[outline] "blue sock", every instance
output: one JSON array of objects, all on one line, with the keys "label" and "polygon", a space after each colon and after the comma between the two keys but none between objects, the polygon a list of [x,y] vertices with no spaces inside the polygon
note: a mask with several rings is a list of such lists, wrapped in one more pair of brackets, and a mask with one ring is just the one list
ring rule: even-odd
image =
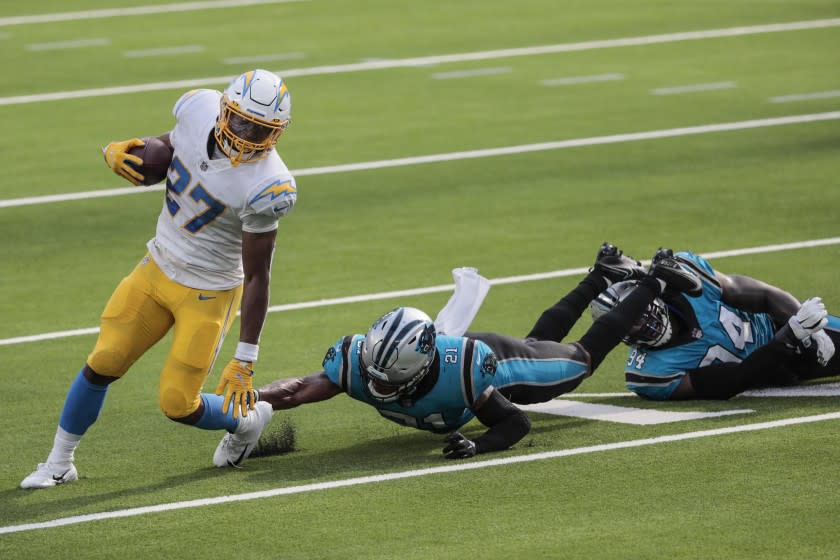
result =
[{"label": "blue sock", "polygon": [[217,430],[224,429],[233,434],[239,423],[239,419],[233,419],[233,406],[231,406],[227,414],[223,413],[222,409],[224,397],[220,395],[201,393],[200,397],[203,401],[204,409],[203,414],[195,425],[199,428],[207,430]]},{"label": "blue sock", "polygon": [[59,424],[62,429],[71,434],[83,435],[87,430],[97,419],[103,406],[108,386],[98,385],[92,383],[85,378],[82,368],[72,383],[68,392],[60,419]]}]

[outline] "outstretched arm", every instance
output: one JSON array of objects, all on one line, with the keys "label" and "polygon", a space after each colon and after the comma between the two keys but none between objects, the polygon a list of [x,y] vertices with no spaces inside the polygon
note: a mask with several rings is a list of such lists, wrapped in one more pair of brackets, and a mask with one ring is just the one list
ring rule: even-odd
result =
[{"label": "outstretched arm", "polygon": [[443,451],[447,459],[458,459],[471,457],[477,454],[503,450],[510,447],[522,439],[530,431],[531,423],[525,412],[515,406],[491,386],[477,400],[472,409],[478,419],[489,428],[485,433],[474,440],[469,440],[459,432],[454,432],[445,439],[447,445]]},{"label": "outstretched arm", "polygon": [[301,378],[293,378],[278,380],[258,389],[259,400],[269,402],[275,410],[289,409],[300,405],[329,399],[341,392],[341,388],[332,382],[324,372],[320,372]]},{"label": "outstretched arm", "polygon": [[769,314],[773,321],[778,326],[785,324],[789,318],[797,312],[800,307],[800,302],[789,292],[751,277],[739,275],[728,275],[716,272],[716,277],[720,283],[722,290],[722,301],[744,311]]}]

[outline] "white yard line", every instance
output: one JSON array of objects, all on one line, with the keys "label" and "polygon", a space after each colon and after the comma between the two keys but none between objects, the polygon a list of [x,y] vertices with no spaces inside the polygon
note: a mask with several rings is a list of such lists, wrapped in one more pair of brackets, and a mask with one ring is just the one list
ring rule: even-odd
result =
[{"label": "white yard line", "polygon": [[[552,150],[668,138],[692,135],[826,121],[840,119],[840,111],[799,115],[685,127],[565,140],[559,141],[464,151],[382,160],[297,169],[290,172],[296,177],[313,176],[360,171],[479,158],[504,156]],[[145,188],[130,187],[0,200],[0,209],[4,208],[144,193],[161,191],[164,187],[159,185]]]},{"label": "white yard line", "polygon": [[129,58],[140,58],[162,56],[168,56],[184,54],[199,53],[206,51],[206,47],[202,45],[185,45],[181,46],[166,47],[147,49],[123,51],[122,56]]},{"label": "white yard line", "polygon": [[85,39],[71,40],[54,42],[26,44],[24,47],[26,50],[35,52],[72,49],[102,46],[106,46],[110,44],[110,40],[106,38],[87,38]]},{"label": "white yard line", "polygon": [[[448,292],[454,290],[454,284],[432,286],[327,299],[314,300],[305,302],[277,305],[269,307],[268,312],[272,313],[389,299],[396,299],[433,293]],[[803,249],[840,244],[840,237],[752,247],[714,252],[698,253],[708,259],[712,259]],[[539,273],[489,279],[491,285],[504,285],[581,275],[587,272],[588,266],[579,268],[565,269]],[[1,339],[0,346],[5,346],[94,334],[99,332],[98,326],[78,329]],[[624,396],[623,392],[616,394],[592,395],[589,396]]]},{"label": "white yard line", "polygon": [[753,409],[744,409],[717,411],[678,411],[616,406],[616,405],[581,402],[563,398],[529,405],[516,405],[526,411],[561,416],[573,417],[633,425],[655,425],[678,422],[690,421],[725,416],[755,413]]},{"label": "white yard line", "polygon": [[294,486],[230,495],[184,501],[65,517],[39,522],[0,527],[0,534],[5,534],[52,528],[97,521],[130,517],[192,508],[218,505],[312,492],[440,474],[444,474],[568,457],[684,441],[732,434],[752,432],[840,419],[840,411],[824,414],[799,417],[676,434],[538,453],[486,460],[477,460],[441,466]]},{"label": "white yard line", "polygon": [[583,84],[595,82],[616,81],[625,79],[625,75],[621,73],[608,73],[599,75],[577,76],[560,78],[546,79],[539,81],[542,85],[551,87],[554,86],[559,86]]},{"label": "white yard line", "polygon": [[724,81],[726,82],[706,83],[668,87],[656,88],[651,90],[651,94],[656,95],[668,95],[699,92],[726,89],[736,88],[737,84],[732,81]]},{"label": "white yard line", "polygon": [[840,97],[840,90],[817,92],[779,96],[769,98],[769,101],[773,103],[781,103],[822,99]]},{"label": "white yard line", "polygon": [[206,1],[188,2],[107,9],[101,9],[82,11],[4,17],[0,18],[0,26],[10,26],[96,19],[131,16],[207,10],[213,9],[246,7],[256,5],[275,4],[308,1],[309,0],[216,0],[214,1]]},{"label": "white yard line", "polygon": [[[277,72],[285,78],[346,73],[397,68],[428,66],[434,64],[485,60],[612,48],[640,46],[687,41],[712,39],[768,33],[810,30],[836,27],[840,26],[840,18],[827,19],[683,32],[625,38],[599,40],[539,46],[410,58],[282,70]],[[0,106],[71,99],[177,89],[191,89],[228,83],[235,76],[217,76],[184,80],[33,94],[7,97],[0,97]]]},{"label": "white yard line", "polygon": [[222,62],[228,65],[237,65],[269,62],[289,60],[299,60],[305,58],[305,54],[302,52],[287,52],[282,53],[234,57],[225,58]]},{"label": "white yard line", "polygon": [[452,79],[475,77],[512,73],[512,67],[492,67],[490,68],[484,68],[456,71],[441,72],[432,74],[432,78],[437,80]]},{"label": "white yard line", "polygon": [[806,385],[787,387],[771,387],[759,389],[749,390],[739,394],[737,398],[745,397],[756,398],[794,398],[835,397],[840,396],[840,382],[833,383],[825,383],[810,385]]}]

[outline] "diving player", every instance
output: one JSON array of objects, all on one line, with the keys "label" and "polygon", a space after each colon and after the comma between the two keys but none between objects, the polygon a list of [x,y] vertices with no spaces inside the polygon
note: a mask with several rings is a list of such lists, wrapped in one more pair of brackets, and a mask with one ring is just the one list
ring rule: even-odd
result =
[{"label": "diving player", "polygon": [[[840,318],[829,316],[820,298],[812,298],[801,304],[790,293],[750,277],[724,274],[717,271],[703,258],[689,252],[680,252],[674,257],[680,266],[695,273],[703,282],[703,294],[697,297],[666,291],[639,316],[637,324],[624,339],[631,347],[625,369],[627,387],[641,396],[654,400],[699,399],[727,399],[751,387],[794,383],[801,380],[840,374],[840,359],[834,356],[834,345],[840,343]],[[614,284],[591,303],[594,318],[611,310],[633,290],[633,281]]]},{"label": "diving player", "polygon": [[[694,293],[700,289],[700,279],[668,258],[657,258],[647,273],[638,262],[623,255],[615,247],[605,244],[599,251],[593,269],[573,291],[543,313],[525,340],[493,333],[468,333],[464,336],[438,335],[430,317],[418,309],[403,306],[381,316],[365,335],[344,336],[326,352],[322,371],[302,378],[278,380],[258,390],[260,402],[269,402],[276,411],[327,399],[345,391],[352,398],[375,407],[383,417],[406,426],[438,433],[452,432],[446,437],[445,458],[458,459],[508,448],[527,434],[531,425],[525,413],[511,403],[540,403],[572,390],[588,377],[634,324],[624,318],[638,316],[665,287]],[[594,297],[614,282],[629,278],[638,279],[636,288],[613,312],[601,316],[578,342],[560,343]],[[489,429],[473,441],[456,430],[475,417]]]},{"label": "diving player", "polygon": [[[47,488],[78,479],[73,456],[82,436],[98,418],[109,384],[121,378],[130,366],[174,326],[172,343],[160,373],[159,400],[161,411],[173,421],[209,430],[228,430],[212,459],[217,466],[238,466],[250,453],[273,414],[270,405],[256,402],[252,381],[260,335],[268,307],[270,273],[279,218],[291,211],[297,196],[295,180],[273,146],[290,122],[291,102],[287,85],[280,77],[259,68],[238,76],[224,92],[202,89],[186,92],[174,106],[175,127],[159,138],[174,150],[166,182],[166,191],[155,234],[135,269],[118,285],[102,313],[98,342],[70,386],[49,457],[19,484],[23,488]],[[103,151],[106,162],[114,172],[138,186],[144,178],[134,166],[143,162],[128,151],[144,142],[137,138],[108,144]],[[215,394],[200,392],[225,337],[242,303],[239,344],[224,370]]]}]

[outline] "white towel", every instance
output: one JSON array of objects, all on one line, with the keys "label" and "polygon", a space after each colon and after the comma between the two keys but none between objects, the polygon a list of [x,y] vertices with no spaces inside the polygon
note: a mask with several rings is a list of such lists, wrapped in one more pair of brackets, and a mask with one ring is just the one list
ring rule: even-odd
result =
[{"label": "white towel", "polygon": [[479,274],[475,268],[463,267],[454,269],[452,273],[455,284],[455,290],[447,303],[438,314],[434,322],[436,330],[439,334],[451,336],[462,336],[467,330],[480,308],[482,303],[490,288],[490,282],[484,277]]}]

